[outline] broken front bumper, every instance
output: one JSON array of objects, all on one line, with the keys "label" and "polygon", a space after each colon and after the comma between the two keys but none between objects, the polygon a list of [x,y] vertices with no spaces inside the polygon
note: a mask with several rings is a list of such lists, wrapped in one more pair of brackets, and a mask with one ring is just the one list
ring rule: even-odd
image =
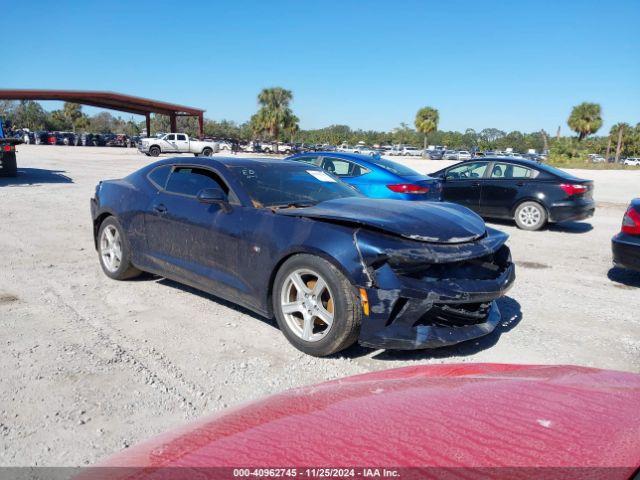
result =
[{"label": "broken front bumper", "polygon": [[[501,320],[501,314],[495,300],[505,294],[515,279],[515,268],[511,260],[510,251],[504,243],[507,237],[500,232],[491,232],[486,238],[467,247],[461,245],[453,247],[437,246],[438,252],[414,250],[403,256],[403,262],[397,263],[397,251],[393,252],[389,261],[381,261],[380,255],[371,263],[363,256],[363,263],[369,267],[369,278],[373,281],[365,289],[369,306],[369,315],[363,317],[359,340],[362,345],[379,348],[398,349],[413,349],[441,347],[477,338],[491,333]],[[434,263],[445,258],[444,262]]]}]

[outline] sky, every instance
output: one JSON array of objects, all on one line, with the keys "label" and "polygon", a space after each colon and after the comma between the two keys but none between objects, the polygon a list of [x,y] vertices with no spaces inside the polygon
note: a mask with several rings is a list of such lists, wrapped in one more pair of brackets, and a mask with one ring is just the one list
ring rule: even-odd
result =
[{"label": "sky", "polygon": [[535,0],[449,0],[339,0],[121,1],[30,1],[28,10],[19,2],[4,2],[2,34],[4,47],[0,64],[0,88],[39,88],[109,90],[207,109],[205,117],[245,122],[257,109],[256,96],[262,88],[278,85],[293,91],[293,108],[304,130],[339,123],[362,129],[390,130],[405,122],[412,126],[418,108],[431,105],[440,111],[440,130],[482,129],[487,127],[528,132],[542,129],[554,133],[559,125],[568,134],[566,120],[572,107],[584,101],[601,103],[604,122],[602,133],[618,122],[640,123],[640,0]]}]

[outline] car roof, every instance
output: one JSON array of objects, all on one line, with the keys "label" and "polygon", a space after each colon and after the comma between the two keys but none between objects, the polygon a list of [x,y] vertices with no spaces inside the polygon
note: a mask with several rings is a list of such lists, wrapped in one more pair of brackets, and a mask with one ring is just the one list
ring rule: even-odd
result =
[{"label": "car roof", "polygon": [[287,158],[298,158],[304,156],[321,156],[326,155],[330,156],[334,158],[341,158],[346,160],[350,160],[362,162],[371,162],[372,158],[370,155],[364,155],[355,153],[343,152],[321,151],[316,152],[312,152],[302,153],[296,154]]},{"label": "car roof", "polygon": [[217,167],[219,168],[227,166],[247,166],[270,165],[279,164],[300,166],[300,162],[291,161],[284,159],[254,158],[234,157],[172,157],[158,161],[152,165],[157,166],[166,164],[183,165],[199,165]]},{"label": "car roof", "polygon": [[[540,166],[540,163],[535,161],[524,158],[519,157],[505,156],[485,156],[477,161],[489,162],[493,161],[504,162],[506,161],[510,163],[519,164],[530,167],[535,168]],[[472,158],[471,160],[466,160],[467,163],[476,161],[477,160]]]}]

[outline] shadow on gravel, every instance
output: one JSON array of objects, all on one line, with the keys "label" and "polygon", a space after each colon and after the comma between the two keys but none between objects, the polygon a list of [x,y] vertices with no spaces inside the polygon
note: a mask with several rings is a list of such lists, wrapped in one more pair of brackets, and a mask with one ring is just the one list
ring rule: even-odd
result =
[{"label": "shadow on gravel", "polygon": [[153,280],[162,285],[174,288],[200,297],[217,303],[223,306],[261,321],[266,324],[278,329],[275,319],[269,319],[258,314],[250,310],[216,296],[166,278],[152,275],[150,274],[144,274],[132,281]]},{"label": "shadow on gravel", "polygon": [[[593,226],[590,223],[574,221],[567,221],[569,222],[555,223],[548,224],[542,231],[547,230],[547,231],[574,234],[582,234],[593,230]],[[506,226],[516,227],[515,221],[502,219],[486,219],[486,222],[491,224],[495,227]]]},{"label": "shadow on gravel", "polygon": [[578,234],[586,233],[594,229],[591,223],[570,221],[571,222],[565,222],[554,224],[548,224],[547,230],[555,232]]},{"label": "shadow on gravel", "polygon": [[33,168],[18,168],[18,173],[16,177],[0,177],[0,187],[5,186],[32,185],[58,183],[73,183],[73,180],[69,176],[64,175],[65,171],[57,170],[52,170]]},{"label": "shadow on gravel", "polygon": [[613,267],[608,271],[607,275],[609,279],[617,284],[622,284],[620,285],[614,285],[617,286],[625,286],[630,288],[635,287],[640,288],[640,272],[636,272],[617,267]]},{"label": "shadow on gravel", "polygon": [[[501,335],[513,329],[523,319],[520,304],[514,299],[510,297],[503,297],[497,300],[502,316],[502,320],[491,334],[483,337],[447,347],[433,349],[413,350],[406,351],[400,350],[383,350],[371,357],[376,360],[391,361],[423,360],[432,359],[445,359],[450,357],[469,356],[492,347],[497,343]],[[354,346],[334,356],[356,358],[370,354],[372,350],[358,345]]]}]

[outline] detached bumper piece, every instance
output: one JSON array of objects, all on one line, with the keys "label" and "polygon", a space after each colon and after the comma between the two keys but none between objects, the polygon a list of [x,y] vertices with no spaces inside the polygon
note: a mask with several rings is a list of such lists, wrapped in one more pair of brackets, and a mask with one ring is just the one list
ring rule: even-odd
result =
[{"label": "detached bumper piece", "polygon": [[376,277],[382,279],[384,284],[389,284],[389,275],[394,275],[399,288],[391,290],[372,288],[367,290],[371,314],[363,319],[359,341],[364,346],[392,349],[416,349],[442,347],[481,337],[492,332],[501,320],[501,315],[495,300],[504,294],[511,286],[515,278],[515,269],[507,246],[502,245],[495,252],[473,259],[441,264],[395,265],[386,265],[376,271]]},{"label": "detached bumper piece", "polygon": [[[435,322],[430,310],[439,310],[443,307],[435,303],[428,312],[415,321],[413,315],[404,314],[396,318],[392,324],[380,329],[374,334],[367,338],[360,337],[360,341],[362,345],[380,348],[403,350],[408,350],[443,347],[485,336],[493,331],[501,320],[501,316],[496,302],[492,301],[481,308],[485,311],[480,319],[471,317],[464,319],[459,314],[454,317],[440,316]],[[460,311],[473,306],[466,307],[462,304],[452,307]]]}]

